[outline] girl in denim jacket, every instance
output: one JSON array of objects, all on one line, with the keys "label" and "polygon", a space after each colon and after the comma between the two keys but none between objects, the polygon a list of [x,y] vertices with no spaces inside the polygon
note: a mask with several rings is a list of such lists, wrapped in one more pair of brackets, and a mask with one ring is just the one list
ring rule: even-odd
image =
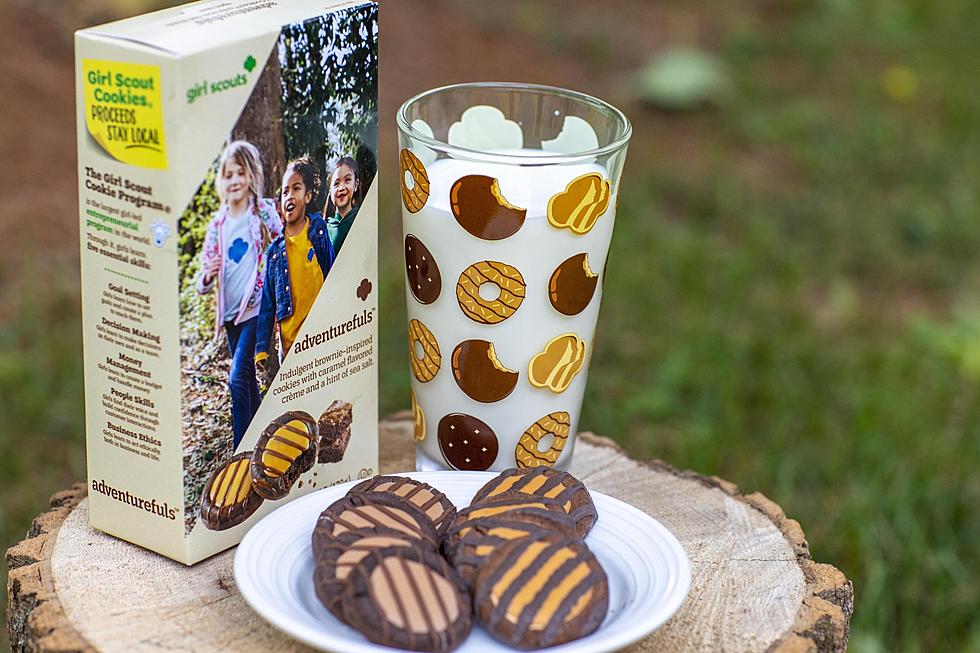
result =
[{"label": "girl in denim jacket", "polygon": [[221,205],[208,226],[202,252],[201,272],[197,280],[197,291],[204,295],[217,287],[215,336],[224,325],[231,361],[229,388],[231,396],[234,445],[236,450],[260,403],[253,359],[258,318],[265,280],[266,243],[282,234],[283,226],[273,201],[263,198],[264,176],[259,150],[247,141],[235,141],[228,145],[220,159],[216,183]]}]

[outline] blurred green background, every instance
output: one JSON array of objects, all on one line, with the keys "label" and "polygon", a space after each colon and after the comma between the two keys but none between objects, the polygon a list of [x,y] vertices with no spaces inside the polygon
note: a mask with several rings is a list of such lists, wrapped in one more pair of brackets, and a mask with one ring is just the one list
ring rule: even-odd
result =
[{"label": "blurred green background", "polygon": [[[741,2],[537,0],[382,1],[382,292],[381,393],[383,413],[408,407],[394,110],[415,91],[454,81],[507,79],[564,85],[600,95],[627,110],[636,131],[625,176],[582,427],[613,436],[636,458],[656,457],[763,492],[803,524],[814,558],[838,566],[855,584],[856,600],[849,648],[854,651],[980,651],[980,256],[980,37],[980,4],[973,0],[748,0]],[[168,3],[150,0],[99,0],[71,5],[53,0],[5,0],[0,6],[0,45],[9,69],[0,77],[3,196],[0,205],[0,385],[0,543],[18,542],[52,493],[85,476],[78,292],[71,29]]]}]

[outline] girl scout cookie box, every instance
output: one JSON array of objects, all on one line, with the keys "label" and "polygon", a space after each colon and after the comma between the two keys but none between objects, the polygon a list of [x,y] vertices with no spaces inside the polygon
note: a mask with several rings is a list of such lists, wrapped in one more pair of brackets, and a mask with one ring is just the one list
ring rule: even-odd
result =
[{"label": "girl scout cookie box", "polygon": [[91,525],[189,565],[235,544],[257,520],[286,501],[322,487],[377,473],[377,115],[378,5],[362,0],[221,1],[190,4],[76,33],[79,177],[88,471]]}]

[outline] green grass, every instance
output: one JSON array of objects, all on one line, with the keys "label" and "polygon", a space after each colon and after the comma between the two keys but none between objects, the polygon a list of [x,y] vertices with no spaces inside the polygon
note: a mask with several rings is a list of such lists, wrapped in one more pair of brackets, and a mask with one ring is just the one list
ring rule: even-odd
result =
[{"label": "green grass", "polygon": [[[744,7],[712,48],[730,68],[738,92],[718,108],[694,114],[663,114],[635,105],[628,107],[646,141],[635,142],[624,183],[582,426],[613,436],[636,457],[660,457],[678,466],[731,479],[747,491],[761,490],[803,524],[815,559],[834,564],[854,581],[856,594],[851,643],[852,651],[980,651],[980,518],[980,232],[980,65],[980,4],[966,0],[792,0]],[[0,536],[6,544],[19,539],[52,490],[84,475],[76,280],[68,267],[52,277],[11,291],[0,339],[0,379],[5,390],[0,419],[10,435],[0,441]],[[383,413],[408,406],[398,196],[390,186],[383,192],[381,391]],[[660,148],[676,133],[698,135],[687,149]],[[568,57],[576,36],[557,34],[553,45]]]}]

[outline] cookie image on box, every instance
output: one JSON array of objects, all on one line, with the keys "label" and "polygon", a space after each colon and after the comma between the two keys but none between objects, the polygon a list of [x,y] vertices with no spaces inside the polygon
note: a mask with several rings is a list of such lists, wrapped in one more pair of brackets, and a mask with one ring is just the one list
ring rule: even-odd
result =
[{"label": "cookie image on box", "polygon": [[425,305],[431,304],[437,300],[441,293],[442,285],[440,270],[433,256],[426,246],[414,235],[408,234],[405,239],[405,252],[408,286],[416,300]]},{"label": "cookie image on box", "polygon": [[553,307],[560,313],[569,316],[573,316],[582,312],[592,300],[598,284],[598,275],[593,272],[589,266],[587,254],[581,253],[567,259],[558,266],[552,274],[549,281],[549,298]]},{"label": "cookie image on box", "polygon": [[418,545],[416,540],[394,530],[375,529],[367,531],[347,531],[330,540],[324,542],[315,561],[314,578],[314,587],[317,599],[336,617],[345,623],[342,606],[343,593],[350,570],[372,550],[395,546],[411,547]]},{"label": "cookie image on box", "polygon": [[317,422],[308,414],[301,411],[289,411],[276,419],[265,429],[259,438],[251,457],[251,471],[252,481],[256,492],[265,499],[276,500],[286,496],[301,474],[311,469],[317,458]]},{"label": "cookie image on box", "polygon": [[349,402],[334,400],[321,415],[318,421],[319,444],[318,463],[334,463],[342,460],[351,437],[352,425],[352,406]]},{"label": "cookie image on box", "polygon": [[473,339],[462,342],[454,349],[451,360],[453,376],[460,389],[470,398],[483,403],[492,403],[502,400],[513,392],[519,379],[519,373],[506,367],[498,360],[492,343],[484,340]]},{"label": "cookie image on box", "polygon": [[426,483],[406,477],[396,476],[375,476],[360,483],[352,488],[347,495],[362,493],[386,493],[399,497],[411,503],[420,509],[431,521],[433,526],[441,537],[456,516],[456,507],[444,493]]},{"label": "cookie image on box", "polygon": [[438,547],[438,537],[431,519],[416,506],[403,498],[387,493],[359,493],[346,495],[329,506],[321,513],[314,528],[311,541],[314,560],[318,557],[323,549],[335,538],[344,532],[369,530],[373,531],[394,530],[434,550]]},{"label": "cookie image on box", "polygon": [[529,381],[536,387],[548,389],[557,394],[565,391],[571,383],[575,376],[582,368],[585,361],[586,346],[585,341],[574,334],[569,333],[557,337],[550,341],[542,352],[534,356],[529,365]]},{"label": "cookie image on box", "polygon": [[[518,468],[551,467],[558,460],[565,446],[570,430],[570,414],[561,410],[547,415],[538,420],[524,431],[515,449],[515,460]],[[542,451],[542,443],[546,446]]]},{"label": "cookie image on box", "polygon": [[538,467],[529,469],[508,469],[487,483],[477,491],[472,500],[471,507],[518,497],[527,500],[551,499],[557,501],[575,522],[580,536],[585,537],[599,517],[591,496],[583,483],[569,473],[545,467]]},{"label": "cookie image on box", "polygon": [[550,224],[558,229],[566,228],[578,235],[583,235],[589,232],[598,220],[608,209],[610,197],[611,184],[598,173],[588,173],[569,182],[564,191],[555,195],[548,202],[548,219]]},{"label": "cookie image on box", "polygon": [[254,491],[251,478],[250,469],[252,451],[246,451],[232,457],[211,475],[203,490],[200,514],[202,523],[210,530],[221,531],[240,524],[249,518],[261,505],[265,500]]},{"label": "cookie image on box", "polygon": [[[497,261],[481,261],[467,267],[459,277],[456,289],[457,299],[463,314],[473,321],[483,324],[497,324],[509,318],[518,310],[525,298],[526,284],[523,277],[517,268]],[[481,294],[481,287],[492,287],[491,299],[484,298]]]},{"label": "cookie image on box", "polygon": [[608,610],[609,591],[607,576],[594,555],[581,540],[548,534],[525,537],[502,545],[487,559],[478,574],[475,583],[474,606],[482,624],[494,637],[511,646],[523,649],[534,649],[554,646],[583,637],[597,630]]},{"label": "cookie image on box", "polygon": [[419,382],[424,383],[432,380],[438,372],[441,366],[441,355],[438,343],[433,333],[420,321],[413,318],[409,323],[410,358],[413,375]]},{"label": "cookie image on box", "polygon": [[[401,180],[401,190],[404,206],[411,213],[418,213],[425,206],[430,194],[430,181],[423,162],[409,149],[403,149],[400,154]],[[411,175],[412,185],[407,184],[406,174]]]},{"label": "cookie image on box", "polygon": [[433,551],[415,547],[389,547],[370,551],[352,568],[348,577],[342,603],[347,623],[377,644],[418,651],[449,651],[455,648],[466,638],[472,627],[472,610],[469,596],[456,573],[445,559]]},{"label": "cookie image on box", "polygon": [[527,213],[526,209],[512,205],[502,196],[497,179],[481,175],[468,175],[456,181],[450,190],[450,203],[452,212],[460,226],[473,236],[485,240],[501,240],[512,236],[523,226]]},{"label": "cookie image on box", "polygon": [[459,413],[453,413],[443,417],[438,424],[438,437],[440,449],[447,463],[454,468],[459,470],[482,471],[489,469],[497,458],[499,443],[495,432],[484,422],[470,415]]}]

